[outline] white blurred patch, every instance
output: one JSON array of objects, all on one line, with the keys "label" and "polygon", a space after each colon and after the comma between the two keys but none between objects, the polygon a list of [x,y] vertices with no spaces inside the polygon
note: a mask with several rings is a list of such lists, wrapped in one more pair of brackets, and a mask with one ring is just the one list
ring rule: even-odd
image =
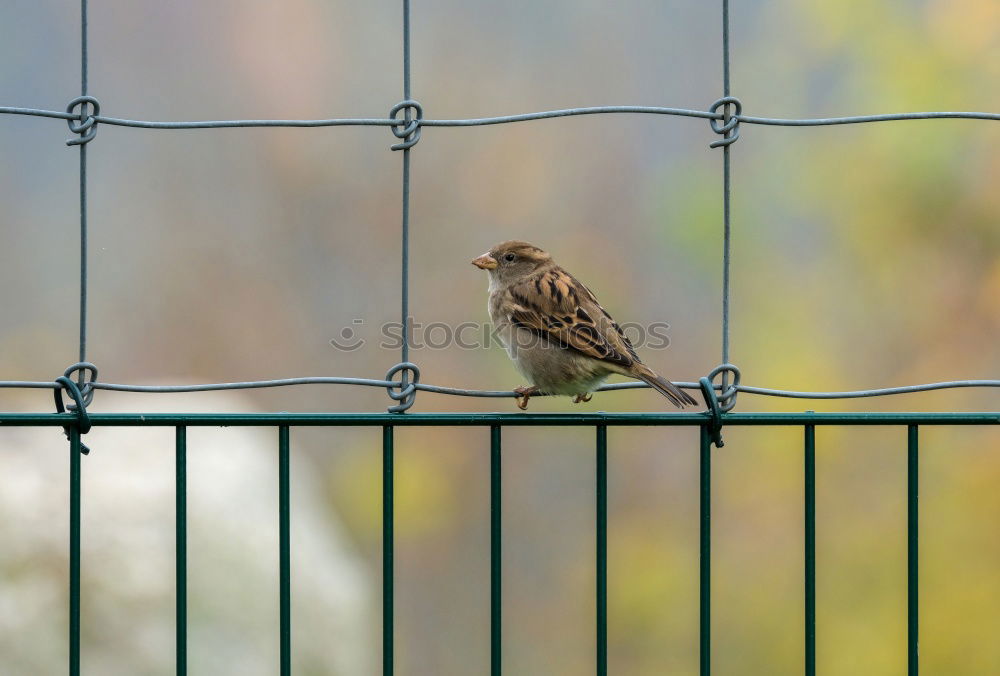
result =
[{"label": "white blurred patch", "polygon": [[[175,456],[173,427],[94,428],[84,439],[93,451],[82,459],[82,671],[104,676],[172,673],[175,661]],[[188,661],[190,674],[272,675],[278,670],[278,433],[275,427],[187,428]],[[9,676],[58,673],[65,670],[68,651],[68,443],[59,428],[0,428],[0,675]],[[309,458],[296,453],[295,428],[291,429],[291,564],[293,669],[298,673],[371,674],[378,648],[372,632],[372,578],[330,506],[323,501]],[[150,399],[141,394],[98,392],[99,410],[122,412],[235,412],[251,410],[248,400],[236,393],[178,394]]]}]

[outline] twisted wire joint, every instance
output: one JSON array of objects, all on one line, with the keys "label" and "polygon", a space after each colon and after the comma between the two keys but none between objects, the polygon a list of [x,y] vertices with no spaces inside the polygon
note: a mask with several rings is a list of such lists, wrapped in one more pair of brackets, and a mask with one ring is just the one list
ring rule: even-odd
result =
[{"label": "twisted wire joint", "polygon": [[[75,412],[77,417],[76,424],[79,434],[83,435],[89,432],[92,426],[90,418],[86,409],[87,400],[76,383],[66,374],[55,379],[55,383],[60,386],[53,390],[55,406],[57,413],[65,413],[67,408],[63,400],[63,390],[69,394],[74,403],[68,409]],[[81,452],[84,456],[90,453],[90,448],[81,442],[80,447]],[[63,427],[65,436],[70,439],[70,427]],[[73,367],[67,370],[67,374],[72,371]],[[92,370],[96,374],[96,367]]]},{"label": "twisted wire joint", "polygon": [[[100,113],[100,103],[94,96],[79,96],[68,103],[66,110],[67,114],[74,114],[74,108],[80,105],[80,111],[75,119],[67,119],[67,123],[71,132],[81,136],[65,141],[68,146],[87,144],[96,136],[97,126],[97,117]],[[93,106],[93,112],[89,113],[89,106]]]},{"label": "twisted wire joint", "polygon": [[[735,405],[740,382],[740,370],[732,364],[722,364],[714,369],[706,376],[699,379],[699,384],[710,415],[709,433],[715,446],[719,449],[725,445],[721,434],[723,414],[730,411]],[[723,374],[731,374],[734,381],[718,394],[716,392],[716,387],[713,383],[714,379]],[[727,381],[724,377],[723,382]]]},{"label": "twisted wire joint", "polygon": [[402,372],[401,379],[386,387],[387,392],[390,398],[401,403],[388,407],[387,411],[391,413],[403,413],[414,404],[420,378],[420,369],[412,362],[401,362],[392,367],[385,376],[385,381],[391,381],[396,374]]},{"label": "twisted wire joint", "polygon": [[[420,140],[421,130],[421,122],[423,118],[423,109],[420,103],[412,99],[408,99],[396,104],[390,111],[389,116],[395,123],[391,130],[394,136],[403,142],[391,145],[392,150],[402,150],[411,148]],[[404,117],[401,121],[398,116],[400,112],[404,112]]]},{"label": "twisted wire joint", "polygon": [[[710,144],[711,149],[730,145],[739,139],[739,125],[742,112],[742,104],[736,97],[728,96],[719,99],[710,106],[709,112],[715,115],[719,115],[719,109],[723,108],[723,120],[713,118],[709,120],[711,127],[714,132],[725,137]],[[730,114],[730,106],[734,106],[734,111]]]}]

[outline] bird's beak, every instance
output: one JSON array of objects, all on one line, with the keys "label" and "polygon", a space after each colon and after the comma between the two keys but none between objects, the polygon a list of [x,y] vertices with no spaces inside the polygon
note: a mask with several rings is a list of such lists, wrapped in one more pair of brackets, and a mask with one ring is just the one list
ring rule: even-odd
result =
[{"label": "bird's beak", "polygon": [[494,269],[498,267],[498,261],[487,253],[472,260],[471,263],[481,269],[490,270]]}]

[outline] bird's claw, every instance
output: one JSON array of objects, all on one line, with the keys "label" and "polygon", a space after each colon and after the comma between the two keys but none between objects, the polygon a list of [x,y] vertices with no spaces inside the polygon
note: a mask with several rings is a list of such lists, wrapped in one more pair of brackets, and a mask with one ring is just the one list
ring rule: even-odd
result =
[{"label": "bird's claw", "polygon": [[517,387],[512,391],[517,395],[516,400],[517,406],[522,410],[526,410],[528,403],[530,397],[538,392],[538,386],[531,386],[529,387]]},{"label": "bird's claw", "polygon": [[589,402],[592,398],[592,393],[582,393],[575,396],[573,403]]}]

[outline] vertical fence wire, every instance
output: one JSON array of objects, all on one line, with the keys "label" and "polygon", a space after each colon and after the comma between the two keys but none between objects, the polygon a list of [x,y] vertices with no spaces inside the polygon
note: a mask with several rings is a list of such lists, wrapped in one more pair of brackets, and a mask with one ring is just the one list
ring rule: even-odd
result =
[{"label": "vertical fence wire", "polygon": [[907,479],[907,517],[908,601],[907,605],[908,649],[908,676],[917,676],[919,669],[918,638],[919,640],[918,609],[919,578],[918,573],[918,487],[918,426],[912,423],[908,428]]},{"label": "vertical fence wire", "polygon": [[[87,183],[87,143],[79,143],[79,191],[80,213],[80,287],[79,310],[79,362],[86,362],[87,342],[88,261]],[[88,96],[88,0],[81,0],[81,96]],[[85,101],[81,103],[81,120],[85,120],[89,110],[89,104]],[[80,370],[78,378],[81,385],[85,379],[84,372]]]},{"label": "vertical fence wire", "polygon": [[[708,426],[702,426],[700,436],[700,644],[700,676],[708,676],[711,672],[711,443]],[[731,173],[730,144],[724,144],[723,148],[723,269],[722,292],[722,364],[730,364],[730,298],[731,276]],[[730,97],[729,0],[722,0],[722,40],[723,96]],[[724,391],[728,386],[728,371],[722,371],[722,387]],[[725,115],[724,123],[729,123],[729,104],[722,107]]]},{"label": "vertical fence wire", "polygon": [[184,676],[187,672],[187,539],[186,496],[187,492],[186,479],[186,455],[187,439],[185,426],[176,426],[175,431],[175,564],[176,628],[175,634],[176,650],[176,676]]},{"label": "vertical fence wire", "polygon": [[596,637],[596,673],[600,676],[606,676],[608,672],[607,637],[607,425],[596,425],[596,432]]},{"label": "vertical fence wire", "polygon": [[[731,173],[730,152],[731,144],[725,144],[723,148],[723,246],[722,321],[722,364],[730,364],[730,285],[731,241]],[[729,36],[729,0],[722,0],[723,97],[730,97],[730,59]],[[728,385],[728,372],[724,371],[722,383],[723,391]],[[725,115],[724,122],[728,123],[730,106],[726,104],[723,108]]]},{"label": "vertical fence wire", "polygon": [[[72,425],[70,429],[70,524],[69,617],[69,676],[78,676],[80,672],[80,658],[81,610],[80,606],[81,522],[81,455],[82,447],[79,428]],[[81,143],[79,158],[80,246],[79,348],[79,362],[86,361],[87,293],[87,270],[88,248],[87,225],[87,156],[86,143]],[[86,96],[88,91],[88,0],[81,0],[81,96]],[[88,114],[88,104],[84,101],[81,105],[81,120]],[[81,370],[78,375],[79,383],[83,383],[86,374]]]},{"label": "vertical fence wire", "polygon": [[81,605],[80,600],[81,546],[81,444],[79,428],[72,425],[69,429],[70,437],[70,499],[69,550],[70,556],[69,567],[69,676],[80,676],[80,633]]},{"label": "vertical fence wire", "polygon": [[805,584],[804,595],[804,638],[805,676],[815,676],[816,672],[816,533],[815,478],[815,425],[807,424],[804,428],[804,580]]},{"label": "vertical fence wire", "polygon": [[[403,336],[401,350],[401,362],[408,362],[409,358],[409,226],[410,188],[410,147],[403,147],[402,152],[401,256],[401,321],[403,329]],[[411,94],[410,58],[410,0],[403,0],[403,101],[409,101]],[[407,386],[409,370],[404,369],[401,374],[402,389]],[[406,124],[411,121],[411,109],[408,105],[404,110]]]},{"label": "vertical fence wire", "polygon": [[282,424],[279,428],[279,580],[279,600],[280,672],[281,676],[291,676],[291,600],[290,577],[290,459],[289,426]]},{"label": "vertical fence wire", "polygon": [[700,547],[699,594],[700,648],[699,652],[700,676],[710,675],[711,641],[711,600],[710,596],[711,578],[711,456],[712,437],[708,425],[701,425],[700,430],[700,511],[699,515],[700,531],[699,537]]},{"label": "vertical fence wire", "polygon": [[382,629],[383,657],[383,676],[391,676],[393,672],[394,646],[393,641],[393,596],[394,592],[393,549],[394,536],[393,503],[393,469],[394,451],[393,426],[386,424],[383,428],[383,474],[382,478],[383,498],[383,530],[382,537],[383,545],[382,576],[383,606]]},{"label": "vertical fence wire", "polygon": [[490,676],[501,676],[502,642],[502,596],[501,592],[502,576],[502,543],[501,526],[502,510],[501,473],[502,468],[501,455],[501,426],[491,424],[490,431],[491,445],[490,468],[490,512],[491,516],[490,529],[490,557],[491,561],[490,582],[490,614],[491,646],[490,650],[491,664]]}]

